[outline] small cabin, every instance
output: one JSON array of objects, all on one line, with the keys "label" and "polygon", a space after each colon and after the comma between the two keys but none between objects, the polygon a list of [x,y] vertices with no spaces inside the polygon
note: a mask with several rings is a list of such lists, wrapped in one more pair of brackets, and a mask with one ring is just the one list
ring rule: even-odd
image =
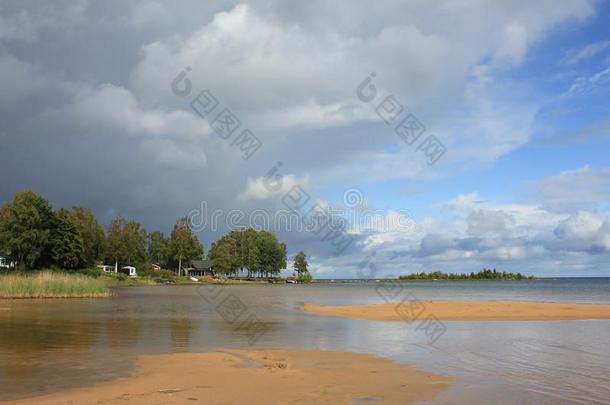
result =
[{"label": "small cabin", "polygon": [[116,273],[116,269],[115,266],[107,265],[98,265],[97,268],[101,269],[103,272],[108,273]]},{"label": "small cabin", "polygon": [[132,266],[125,266],[121,268],[121,273],[127,274],[130,277],[137,277],[137,275],[136,268]]},{"label": "small cabin", "polygon": [[0,268],[7,268],[5,269],[13,268],[15,264],[14,263],[11,259],[5,256],[0,255]]},{"label": "small cabin", "polygon": [[207,259],[205,260],[194,260],[190,262],[189,266],[185,269],[187,276],[192,277],[202,277],[207,275],[212,276],[214,275],[213,264],[212,260]]}]

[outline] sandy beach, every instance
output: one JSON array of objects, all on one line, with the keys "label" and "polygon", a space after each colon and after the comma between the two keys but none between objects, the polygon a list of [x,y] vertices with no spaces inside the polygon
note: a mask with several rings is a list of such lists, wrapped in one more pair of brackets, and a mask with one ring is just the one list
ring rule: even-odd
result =
[{"label": "sandy beach", "polygon": [[376,401],[391,404],[400,404],[431,400],[451,382],[449,378],[425,372],[412,367],[370,355],[347,352],[308,350],[277,350],[255,351],[228,350],[215,352],[171,354],[139,357],[134,375],[86,388],[64,391],[47,395],[1,403],[10,405],[109,404],[128,403],[137,405],[194,403],[217,404],[241,403],[258,404],[331,404]]},{"label": "sandy beach", "polygon": [[316,314],[372,320],[397,321],[409,321],[417,319],[421,316],[427,316],[432,315],[441,320],[498,321],[532,321],[555,320],[602,319],[610,319],[610,305],[534,302],[490,301],[439,301],[406,301],[398,303],[340,306],[322,306],[306,302],[302,307],[304,311]]}]

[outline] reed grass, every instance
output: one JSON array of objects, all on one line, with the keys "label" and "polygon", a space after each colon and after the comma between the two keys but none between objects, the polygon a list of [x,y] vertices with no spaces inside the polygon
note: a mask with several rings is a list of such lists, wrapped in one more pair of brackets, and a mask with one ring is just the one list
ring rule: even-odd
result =
[{"label": "reed grass", "polygon": [[42,271],[30,274],[24,273],[13,273],[5,275],[0,275],[0,298],[75,298],[106,297],[110,295],[108,288],[105,283],[101,280],[77,274],[71,274],[48,271]]}]

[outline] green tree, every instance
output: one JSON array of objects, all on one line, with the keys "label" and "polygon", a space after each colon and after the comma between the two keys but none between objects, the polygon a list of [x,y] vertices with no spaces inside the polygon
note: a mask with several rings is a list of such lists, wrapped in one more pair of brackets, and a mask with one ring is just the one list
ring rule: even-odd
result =
[{"label": "green tree", "polygon": [[83,266],[86,262],[84,244],[83,239],[80,235],[76,227],[71,221],[69,212],[62,208],[55,214],[54,226],[51,230],[49,242],[50,258],[53,264],[66,269],[76,269]]},{"label": "green tree", "polygon": [[233,260],[236,264],[235,268],[231,271],[239,272],[237,271],[247,269],[249,278],[260,268],[260,253],[257,244],[257,231],[250,228],[244,230],[234,230],[224,237],[225,243],[227,243],[230,238],[234,247],[234,256]]},{"label": "green tree", "polygon": [[95,265],[97,261],[102,258],[105,237],[103,228],[99,223],[90,209],[78,207],[74,207],[66,211],[68,220],[73,224],[83,241],[83,251],[84,260],[83,265],[90,267]]},{"label": "green tree", "polygon": [[34,268],[41,263],[48,248],[51,231],[54,225],[55,216],[49,202],[31,190],[25,190],[15,194],[13,201],[6,204],[0,209],[0,246],[15,259],[19,268]]},{"label": "green tree", "polygon": [[293,268],[297,273],[299,276],[303,273],[308,272],[308,264],[305,253],[301,250],[295,257],[294,259]]},{"label": "green tree", "polygon": [[287,261],[286,256],[286,245],[278,241],[276,236],[272,233],[267,231],[260,231],[257,235],[257,245],[260,257],[258,271],[266,276],[279,274],[281,270],[286,268]]},{"label": "green tree", "polygon": [[204,250],[203,245],[192,231],[188,217],[181,217],[174,226],[170,239],[170,247],[172,259],[178,261],[178,276],[180,276],[182,272],[182,265],[183,261],[187,261],[202,257]]},{"label": "green tree", "polygon": [[240,267],[235,253],[236,249],[235,242],[232,238],[226,236],[213,243],[208,256],[213,261],[216,272],[227,276],[230,275]]},{"label": "green tree", "polygon": [[286,269],[287,267],[287,245],[284,243],[280,243],[276,254],[277,259],[277,263],[276,265],[277,269],[276,271],[276,275],[280,273],[282,269]]},{"label": "green tree", "polygon": [[286,268],[287,262],[287,248],[285,244],[279,242],[274,234],[266,231],[257,231],[250,228],[243,230],[233,230],[214,243],[210,249],[209,258],[213,260],[215,268],[219,273],[229,276],[237,274],[245,269],[248,271],[248,278],[254,275],[263,276],[277,275],[281,270]]},{"label": "green tree", "polygon": [[162,232],[158,231],[152,231],[148,236],[148,252],[150,259],[158,264],[167,264],[169,260],[170,256],[170,241],[166,238]]},{"label": "green tree", "polygon": [[312,281],[312,277],[308,270],[308,264],[306,256],[304,252],[300,251],[295,257],[293,265],[294,270],[296,271],[298,275],[297,279],[302,282],[308,282]]},{"label": "green tree", "polygon": [[147,259],[146,250],[146,232],[140,224],[130,221],[120,216],[111,221],[108,227],[106,240],[105,255],[107,260],[112,260],[117,264],[140,265],[144,265]]}]

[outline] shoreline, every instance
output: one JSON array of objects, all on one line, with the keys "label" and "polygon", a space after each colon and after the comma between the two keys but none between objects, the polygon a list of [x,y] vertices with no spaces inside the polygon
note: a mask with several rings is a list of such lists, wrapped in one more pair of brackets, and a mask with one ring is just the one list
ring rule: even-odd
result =
[{"label": "shoreline", "polygon": [[412,403],[432,400],[452,382],[451,378],[432,373],[369,354],[319,350],[229,350],[198,353],[186,353],[138,356],[136,371],[130,376],[92,386],[3,402],[8,405],[56,405],[70,403],[87,404],[125,402],[138,405],[147,405],[153,403],[204,403],[208,404],[245,403],[259,404],[278,403],[307,403],[330,404],[377,400],[392,404]]},{"label": "shoreline", "polygon": [[313,314],[370,320],[393,321],[414,321],[420,316],[433,316],[440,320],[451,321],[540,321],[565,320],[610,319],[610,305],[595,304],[562,303],[515,301],[456,301],[428,300],[416,300],[393,303],[339,306],[323,306],[305,302],[300,309]]}]

